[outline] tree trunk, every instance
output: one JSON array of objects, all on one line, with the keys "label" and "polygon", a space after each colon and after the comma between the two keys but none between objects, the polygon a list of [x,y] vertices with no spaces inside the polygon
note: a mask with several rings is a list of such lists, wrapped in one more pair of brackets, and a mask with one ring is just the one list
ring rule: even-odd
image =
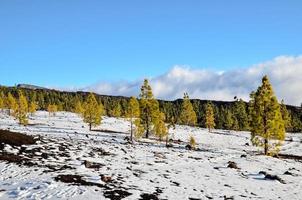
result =
[{"label": "tree trunk", "polygon": [[166,147],[168,147],[168,136],[166,136]]},{"label": "tree trunk", "polygon": [[264,154],[267,155],[268,155],[268,140],[269,139],[265,138],[264,147]]},{"label": "tree trunk", "polygon": [[146,131],[146,138],[149,138],[149,119],[147,118]]}]

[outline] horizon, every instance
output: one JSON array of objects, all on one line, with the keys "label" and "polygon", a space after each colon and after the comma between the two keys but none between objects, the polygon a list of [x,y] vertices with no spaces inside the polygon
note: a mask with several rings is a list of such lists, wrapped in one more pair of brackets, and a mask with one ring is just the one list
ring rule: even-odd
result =
[{"label": "horizon", "polygon": [[3,74],[0,85],[13,85],[21,83],[65,90],[85,90],[107,95],[128,96],[137,96],[140,83],[145,77],[149,79],[154,88],[155,96],[160,99],[169,100],[181,97],[184,92],[188,92],[191,98],[230,101],[235,95],[247,101],[251,91],[257,88],[263,75],[269,75],[279,100],[284,99],[287,104],[300,105],[302,101],[301,87],[302,63],[302,42],[299,38],[302,34],[302,14],[299,9],[302,3],[294,0],[289,2],[263,1],[244,2],[236,0],[224,4],[218,1],[204,2],[193,0],[186,2],[163,1],[143,2],[136,1],[118,2],[81,1],[73,2],[67,0],[58,2],[42,1],[19,2],[14,0],[0,2],[0,25],[2,29],[0,40],[0,68]]}]

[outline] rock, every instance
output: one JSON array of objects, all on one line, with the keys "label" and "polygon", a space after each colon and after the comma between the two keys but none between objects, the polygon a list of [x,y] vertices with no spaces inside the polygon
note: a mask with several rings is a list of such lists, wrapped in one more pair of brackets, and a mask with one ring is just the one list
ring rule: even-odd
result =
[{"label": "rock", "polygon": [[231,197],[224,196],[224,200],[234,200],[234,197],[233,196]]},{"label": "rock", "polygon": [[247,158],[247,156],[248,155],[244,154],[239,157],[243,158]]},{"label": "rock", "polygon": [[185,146],[185,149],[188,150],[192,150],[192,146],[188,144],[188,145]]},{"label": "rock", "polygon": [[145,194],[141,194],[140,197],[141,197],[140,200],[159,200],[159,199],[155,194],[151,194],[143,193]]},{"label": "rock", "polygon": [[48,159],[48,154],[44,153],[42,153],[41,156],[43,159]]},{"label": "rock", "polygon": [[120,200],[125,198],[133,194],[126,191],[119,189],[115,189],[117,190],[108,190],[104,192],[105,199],[106,198],[113,200]]},{"label": "rock", "polygon": [[293,173],[292,173],[288,171],[287,170],[284,174],[284,175],[288,175],[293,176]]},{"label": "rock", "polygon": [[269,180],[276,180],[283,184],[286,184],[284,180],[282,180],[279,176],[275,175],[268,174],[268,173],[264,171],[260,171],[259,174],[261,174],[265,176],[264,179]]},{"label": "rock", "polygon": [[101,175],[101,180],[106,183],[111,182],[112,182],[112,177],[109,176]]},{"label": "rock", "polygon": [[104,166],[103,164],[91,162],[86,160],[85,159],[84,164],[86,168],[98,169]]},{"label": "rock", "polygon": [[59,148],[59,151],[65,151],[65,147],[61,146],[59,146],[58,150]]},{"label": "rock", "polygon": [[167,144],[166,147],[168,148],[172,148],[173,146],[173,144]]},{"label": "rock", "polygon": [[180,185],[180,183],[173,181],[170,182],[175,186],[179,187]]},{"label": "rock", "polygon": [[229,160],[228,165],[227,167],[233,169],[240,169],[235,162],[231,161],[230,162]]}]

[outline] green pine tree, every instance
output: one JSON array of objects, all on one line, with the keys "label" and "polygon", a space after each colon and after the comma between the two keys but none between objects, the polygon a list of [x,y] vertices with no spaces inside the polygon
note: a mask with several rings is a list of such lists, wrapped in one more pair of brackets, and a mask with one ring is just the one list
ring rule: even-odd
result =
[{"label": "green pine tree", "polygon": [[241,99],[239,100],[237,100],[234,105],[234,116],[237,120],[238,124],[238,130],[248,130],[249,128],[249,122],[248,115],[246,107],[246,103]]},{"label": "green pine tree", "polygon": [[19,95],[18,103],[17,104],[17,108],[15,112],[15,116],[19,121],[19,123],[23,125],[27,125],[28,123],[28,103],[26,98],[21,91],[18,91]]},{"label": "green pine tree", "polygon": [[256,92],[251,93],[250,107],[251,121],[251,139],[253,144],[264,148],[264,154],[269,155],[278,153],[282,142],[285,138],[285,130],[284,121],[282,117],[280,106],[275,95],[272,87],[267,76],[264,76],[262,80],[262,85],[258,88]]},{"label": "green pine tree", "polygon": [[84,109],[81,101],[79,100],[78,99],[75,103],[74,108],[74,112],[81,116],[83,115],[84,111]]},{"label": "green pine tree", "polygon": [[90,132],[91,131],[93,126],[96,126],[101,124],[102,117],[104,110],[103,105],[100,103],[98,103],[94,95],[95,94],[90,93],[87,98],[84,104],[84,110],[83,114],[84,122],[88,123]]},{"label": "green pine tree", "polygon": [[116,117],[117,117],[117,118],[122,116],[122,108],[120,103],[116,103],[116,104],[112,110],[111,112],[111,116]]},{"label": "green pine tree", "polygon": [[208,129],[210,133],[213,128],[214,130],[215,125],[215,119],[214,112],[213,108],[212,103],[208,103],[206,106],[206,124],[205,122],[207,129],[208,127]]},{"label": "green pine tree", "polygon": [[181,113],[179,119],[181,124],[193,126],[196,125],[197,121],[197,117],[192,105],[192,103],[190,101],[188,93],[186,93],[184,94],[184,98],[183,100]]},{"label": "green pine tree", "polygon": [[28,111],[31,115],[32,117],[35,112],[36,112],[37,108],[37,103],[33,101],[31,102],[30,102],[29,106]]},{"label": "green pine tree", "polygon": [[290,114],[287,109],[285,103],[284,105],[284,100],[282,100],[281,103],[281,107],[280,107],[283,120],[284,120],[284,125],[286,130],[290,130],[292,129],[291,118]]},{"label": "green pine tree", "polygon": [[234,117],[231,111],[232,110],[227,110],[225,114],[225,122],[224,126],[225,126],[227,130],[231,130],[233,129],[234,121]]},{"label": "green pine tree", "polygon": [[160,141],[168,135],[168,131],[165,123],[165,114],[161,112],[160,111],[157,115],[157,116],[154,121],[154,125],[153,129],[155,134],[159,139]]},{"label": "green pine tree", "polygon": [[140,110],[139,103],[137,99],[138,98],[132,97],[131,97],[129,101],[129,103],[126,113],[126,117],[129,119],[131,127],[130,134],[130,140],[133,141],[134,125],[133,127],[135,120],[137,120],[139,118],[140,114]]},{"label": "green pine tree", "polygon": [[8,108],[9,114],[9,115],[14,116],[16,111],[18,107],[18,104],[16,100],[12,95],[10,92],[9,92],[7,96],[6,107]]},{"label": "green pine tree", "polygon": [[58,110],[58,109],[57,105],[53,104],[49,104],[47,108],[48,113],[49,111],[49,116],[55,116],[55,114]]},{"label": "green pine tree", "polygon": [[159,109],[159,105],[158,101],[154,98],[151,86],[150,87],[149,82],[146,78],[144,81],[144,83],[141,88],[140,99],[140,124],[143,128],[144,126],[144,130],[146,133],[146,138],[148,138],[152,127],[154,124],[154,119],[156,118],[156,114],[158,114]]},{"label": "green pine tree", "polygon": [[4,109],[5,107],[5,96],[3,92],[0,92],[0,109]]}]

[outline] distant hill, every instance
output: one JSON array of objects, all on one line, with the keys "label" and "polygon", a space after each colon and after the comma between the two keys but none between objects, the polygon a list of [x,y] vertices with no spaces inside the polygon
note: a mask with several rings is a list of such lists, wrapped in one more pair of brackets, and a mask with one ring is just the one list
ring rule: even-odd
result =
[{"label": "distant hill", "polygon": [[38,86],[29,84],[19,84],[18,83],[17,88],[29,89],[36,90],[40,89],[41,90],[47,90],[48,88]]}]

